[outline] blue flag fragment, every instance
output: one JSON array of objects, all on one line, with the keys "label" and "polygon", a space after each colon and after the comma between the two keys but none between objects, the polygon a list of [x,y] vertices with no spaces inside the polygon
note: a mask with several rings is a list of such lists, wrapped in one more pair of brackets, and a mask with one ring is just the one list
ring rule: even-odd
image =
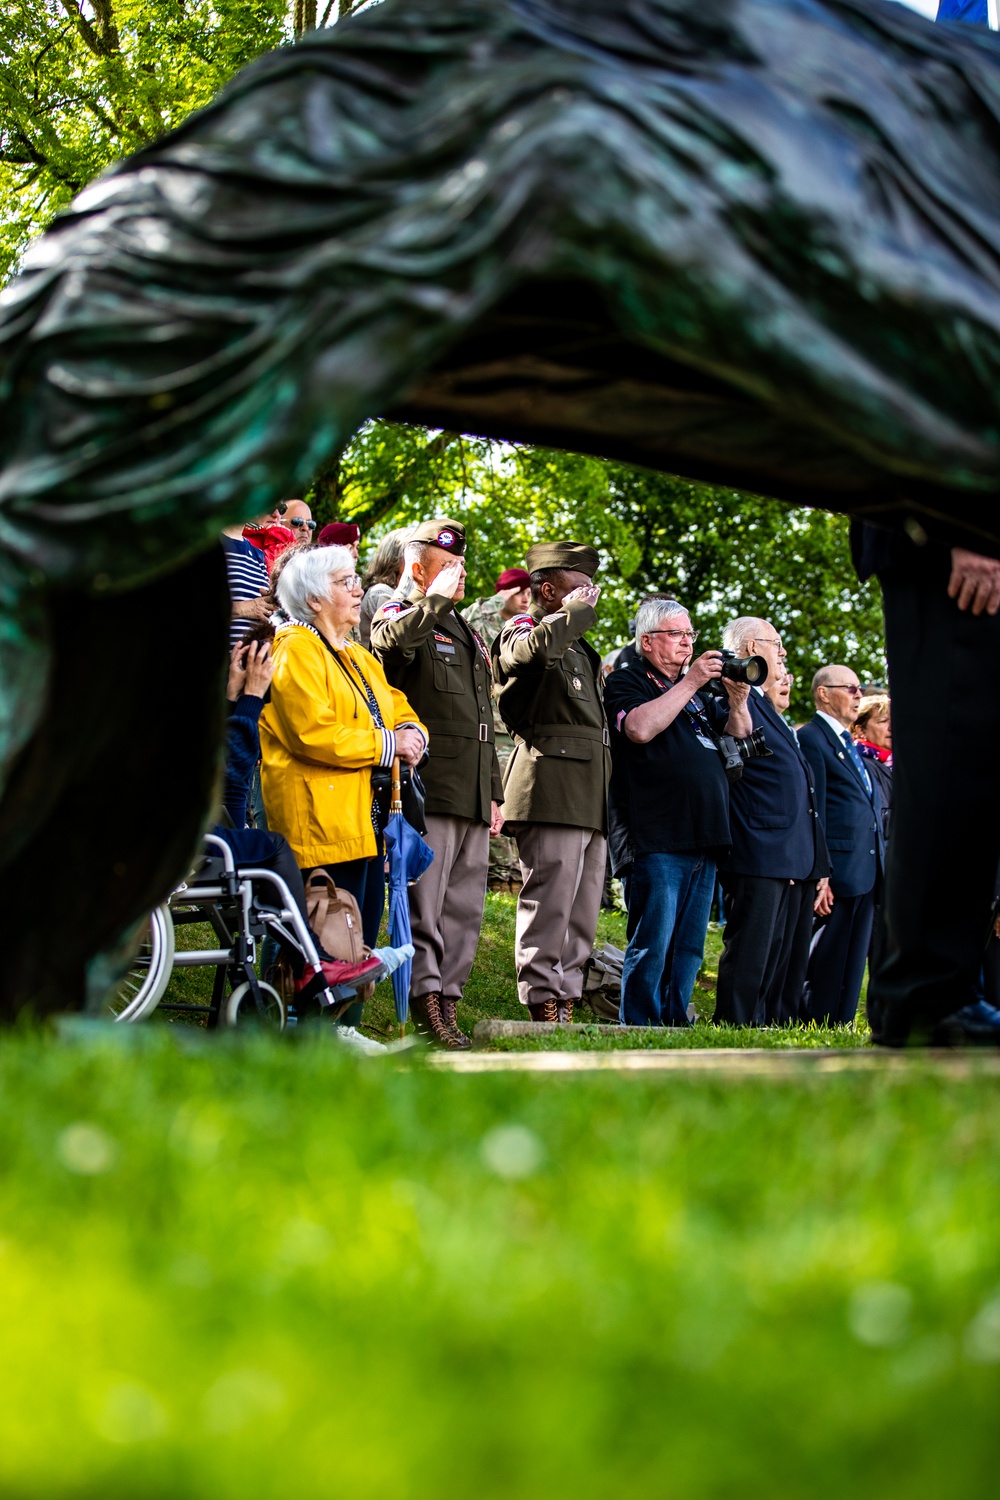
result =
[{"label": "blue flag fragment", "polygon": [[936,17],[937,21],[951,21],[996,27],[996,14],[991,17],[989,0],[940,0]]}]

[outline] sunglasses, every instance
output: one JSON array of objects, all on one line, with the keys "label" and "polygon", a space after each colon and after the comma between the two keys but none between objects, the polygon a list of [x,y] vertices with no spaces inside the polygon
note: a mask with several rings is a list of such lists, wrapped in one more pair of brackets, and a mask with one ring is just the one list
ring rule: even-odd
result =
[{"label": "sunglasses", "polygon": [[313,519],[297,518],[287,518],[287,524],[291,527],[299,528],[306,527],[311,531],[316,529],[318,522]]}]

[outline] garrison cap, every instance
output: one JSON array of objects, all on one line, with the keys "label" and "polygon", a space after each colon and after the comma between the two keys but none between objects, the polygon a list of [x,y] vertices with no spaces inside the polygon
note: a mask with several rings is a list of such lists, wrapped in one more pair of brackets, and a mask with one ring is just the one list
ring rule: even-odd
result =
[{"label": "garrison cap", "polygon": [[466,548],[466,531],[463,524],[447,518],[437,518],[425,522],[416,527],[410,535],[409,540],[432,544],[459,557],[464,556]]},{"label": "garrison cap", "polygon": [[526,561],[529,572],[548,569],[561,569],[583,573],[593,578],[599,566],[599,555],[596,549],[588,545],[566,541],[560,542],[536,544],[528,550]]}]

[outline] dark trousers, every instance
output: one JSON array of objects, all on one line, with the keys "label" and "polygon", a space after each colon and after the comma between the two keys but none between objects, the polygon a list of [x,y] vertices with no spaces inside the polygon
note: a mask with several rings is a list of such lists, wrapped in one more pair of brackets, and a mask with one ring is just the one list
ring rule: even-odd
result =
[{"label": "dark trousers", "polygon": [[892,695],[894,803],[883,906],[883,946],[869,992],[869,1016],[876,1034],[891,1042],[903,1042],[911,1031],[919,1034],[973,999],[983,960],[1000,849],[1000,799],[997,795],[997,746],[1000,741],[1000,693],[995,665],[1000,651],[1000,618],[962,613],[947,595],[947,569],[912,578],[894,570],[882,577]]},{"label": "dark trousers", "polygon": [[855,1019],[871,937],[874,907],[874,892],[865,895],[835,898],[833,909],[817,936],[808,965],[809,998],[808,1018],[820,1025],[848,1025]]},{"label": "dark trousers", "polygon": [[[366,946],[372,948],[376,945],[385,902],[384,854],[380,851],[376,857],[331,864],[324,867],[333,879],[336,886],[351,893],[358,902],[362,920],[362,937]],[[360,1001],[347,1007],[340,1017],[341,1024],[355,1027],[361,1023],[364,1003]]]},{"label": "dark trousers", "polygon": [[789,899],[793,888],[789,880],[725,873],[721,877],[725,900],[724,948],[720,959],[714,1020],[738,1026],[764,1025],[767,1019],[765,999],[780,969],[782,977],[788,966],[783,954],[786,933]]},{"label": "dark trousers", "polygon": [[770,987],[765,996],[765,1011],[768,1022],[785,1025],[808,1020],[805,990],[814,924],[813,911],[816,892],[816,880],[794,881],[786,907],[786,924],[782,952],[785,965],[784,972],[776,975],[773,993]]}]

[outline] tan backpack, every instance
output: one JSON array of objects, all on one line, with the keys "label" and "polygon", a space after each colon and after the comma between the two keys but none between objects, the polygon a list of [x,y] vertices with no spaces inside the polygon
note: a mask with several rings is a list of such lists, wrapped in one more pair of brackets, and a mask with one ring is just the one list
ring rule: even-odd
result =
[{"label": "tan backpack", "polygon": [[344,889],[336,887],[332,878],[324,868],[318,867],[308,872],[304,878],[307,911],[311,928],[328,954],[339,961],[358,964],[369,953],[363,942],[361,913],[355,897]]}]

